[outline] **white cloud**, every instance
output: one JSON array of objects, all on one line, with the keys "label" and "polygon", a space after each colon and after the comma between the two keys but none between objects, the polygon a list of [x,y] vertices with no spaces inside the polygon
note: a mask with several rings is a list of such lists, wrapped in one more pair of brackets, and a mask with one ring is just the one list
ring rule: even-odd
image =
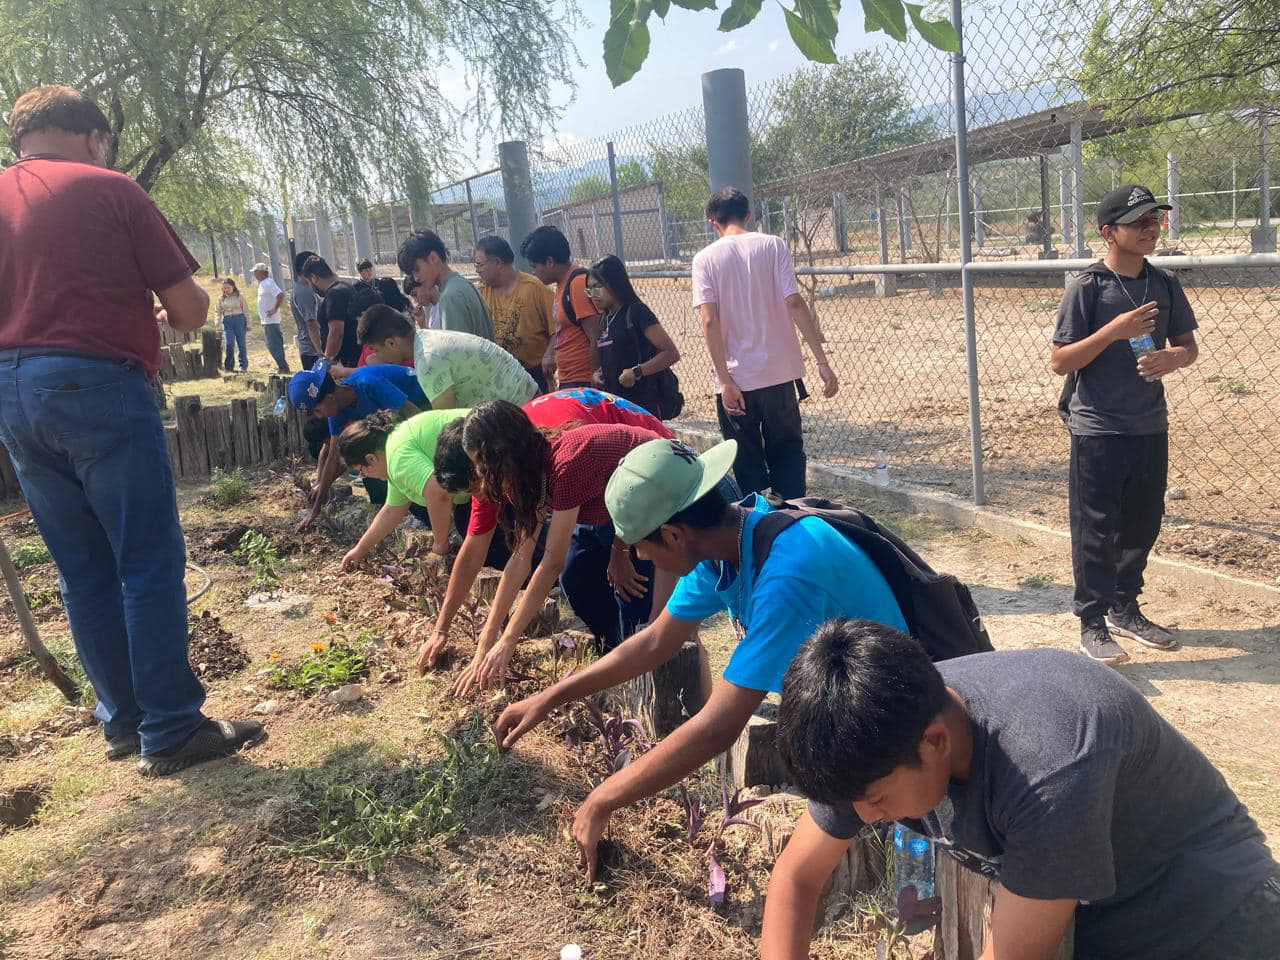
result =
[{"label": "white cloud", "polygon": [[768,47],[768,53],[776,53],[780,46],[780,40],[774,40],[769,42]]},{"label": "white cloud", "polygon": [[715,51],[716,56],[725,56],[738,50],[738,45],[737,40],[731,38],[719,46]]},{"label": "white cloud", "polygon": [[542,151],[551,154],[570,151],[576,145],[586,142],[588,138],[584,138],[574,133],[567,131],[560,131],[548,136],[543,139],[541,147]]}]

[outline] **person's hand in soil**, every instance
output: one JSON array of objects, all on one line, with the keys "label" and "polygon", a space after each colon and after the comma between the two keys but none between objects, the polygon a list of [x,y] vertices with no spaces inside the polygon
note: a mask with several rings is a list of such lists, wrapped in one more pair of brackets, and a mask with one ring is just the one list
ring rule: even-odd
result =
[{"label": "person's hand in soil", "polygon": [[320,508],[314,505],[295,527],[295,533],[301,533],[305,531],[314,523],[320,512]]},{"label": "person's hand in soil", "polygon": [[501,685],[505,680],[508,667],[515,651],[515,644],[499,640],[486,654],[478,672],[477,680],[481,689],[487,689]]},{"label": "person's hand in soil", "polygon": [[587,800],[580,806],[575,816],[571,832],[578,849],[580,865],[586,869],[588,884],[594,880],[598,863],[598,845],[609,823],[611,812],[597,806],[589,795]]},{"label": "person's hand in soil", "polygon": [[550,711],[548,704],[540,695],[535,695],[508,706],[499,717],[495,725],[495,734],[501,750],[508,750],[524,735],[544,720]]},{"label": "person's hand in soil", "polygon": [[417,668],[420,676],[425,676],[428,671],[435,668],[437,661],[444,653],[448,646],[448,632],[436,630],[431,638],[420,646],[416,662]]},{"label": "person's hand in soil", "polygon": [[[646,594],[648,578],[642,575],[635,569],[630,556],[630,550],[618,539],[611,551],[606,574],[608,582],[624,599],[638,599]],[[620,545],[624,549],[617,549]]]},{"label": "person's hand in soil", "polygon": [[478,652],[456,680],[452,689],[452,696],[459,698],[465,696],[471,689],[473,685],[478,689],[480,685],[478,679],[484,663],[484,653]]},{"label": "person's hand in soil", "polygon": [[357,546],[348,551],[343,557],[341,563],[342,569],[346,572],[352,572],[364,561],[365,553]]}]

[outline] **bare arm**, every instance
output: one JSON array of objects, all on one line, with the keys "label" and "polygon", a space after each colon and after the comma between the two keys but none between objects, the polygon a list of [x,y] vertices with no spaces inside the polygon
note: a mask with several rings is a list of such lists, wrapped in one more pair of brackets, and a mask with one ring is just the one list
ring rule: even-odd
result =
[{"label": "bare arm", "polygon": [[166,315],[157,318],[167,323],[174,329],[180,331],[194,331],[204,325],[207,319],[210,299],[206,291],[199,286],[191,276],[182,281],[156,293]]},{"label": "bare arm", "polygon": [[410,401],[406,400],[398,412],[401,419],[407,419],[422,412],[417,406]]},{"label": "bare arm", "polygon": [[324,355],[331,361],[337,359],[341,351],[343,341],[345,322],[341,321],[330,321],[328,329],[328,337],[324,345]]},{"label": "bare arm", "polygon": [[417,663],[420,674],[435,666],[436,661],[447,645],[450,626],[459,609],[471,591],[477,577],[484,564],[490,544],[497,528],[482,534],[466,535],[458,555],[455,559],[444,599],[441,606],[432,638],[420,648]]},{"label": "bare arm", "polygon": [[356,545],[344,557],[342,563],[344,569],[351,570],[385,538],[390,535],[409,512],[409,503],[396,506],[384,504]]},{"label": "bare arm", "polygon": [[979,960],[1053,960],[1064,936],[1068,925],[1072,922],[1077,904],[1076,900],[1035,900],[1017,896],[1001,886],[997,886],[992,911],[990,939]]},{"label": "bare arm", "polygon": [[1198,348],[1194,332],[1189,332],[1170,339],[1172,345],[1137,358],[1137,367],[1140,374],[1148,379],[1159,379],[1174,371],[1188,366],[1198,358]]},{"label": "bare arm", "polygon": [[1154,328],[1155,319],[1158,313],[1158,305],[1154,300],[1142,305],[1136,309],[1119,315],[1090,335],[1073,343],[1063,344],[1054,343],[1051,347],[1050,369],[1056,374],[1063,375],[1082,369],[1090,363],[1114,342],[1150,333]]},{"label": "bare arm", "polygon": [[761,960],[807,960],[821,892],[830,875],[847,851],[851,842],[828,836],[805,811],[797,823],[794,831],[774,866],[767,889],[760,948]]},{"label": "bare arm", "polygon": [[297,530],[303,530],[310,526],[321,511],[326,501],[332,484],[342,470],[343,462],[337,450],[336,439],[330,435],[321,451],[318,461],[316,482],[312,494],[312,504],[311,509],[298,525]]},{"label": "bare arm", "polygon": [[273,316],[277,315],[284,302],[284,294],[282,290],[277,296],[274,307],[268,311],[269,316]]},{"label": "bare arm", "polygon": [[819,366],[828,365],[827,357],[811,313],[802,295],[796,293],[786,298],[785,302],[792,321],[808,346]]},{"label": "bare arm", "polygon": [[423,496],[429,515],[433,537],[432,553],[443,556],[449,554],[449,538],[452,519],[452,499],[433,474],[429,479],[423,490]]},{"label": "bare arm", "polygon": [[581,326],[587,338],[590,368],[593,371],[600,368],[598,345],[601,317],[598,315],[581,318]]},{"label": "bare arm", "polygon": [[639,631],[584,670],[565,677],[544,691],[508,707],[499,718],[495,730],[503,749],[508,749],[523,735],[539,723],[555,708],[612,687],[650,671],[676,657],[684,643],[696,639],[700,622],[679,620],[664,610],[651,625]]},{"label": "bare arm", "polygon": [[660,372],[673,366],[680,358],[679,350],[660,323],[655,323],[645,329],[645,336],[658,352],[654,356],[640,365],[641,369],[646,377]]},{"label": "bare arm", "polygon": [[436,397],[431,399],[431,406],[433,410],[444,410],[456,408],[456,394],[454,388],[450,387],[442,393]]},{"label": "bare arm", "polygon": [[705,342],[716,374],[722,384],[732,382],[732,376],[728,368],[718,309],[718,305],[714,303],[701,304],[697,309],[703,328]]}]

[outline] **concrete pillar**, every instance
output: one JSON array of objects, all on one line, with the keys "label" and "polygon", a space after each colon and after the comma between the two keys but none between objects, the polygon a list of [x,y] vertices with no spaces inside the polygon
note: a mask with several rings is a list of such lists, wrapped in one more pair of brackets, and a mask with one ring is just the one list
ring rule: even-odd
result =
[{"label": "concrete pillar", "polygon": [[272,276],[283,288],[287,272],[283,268],[277,229],[277,221],[271,214],[263,213],[262,219],[265,247]]},{"label": "concrete pillar", "polygon": [[1070,203],[1070,171],[1065,164],[1059,168],[1059,216],[1061,227],[1062,242],[1066,245],[1071,245],[1073,241],[1072,210]]},{"label": "concrete pillar", "polygon": [[314,213],[317,239],[317,253],[336,273],[337,267],[333,234],[327,211],[322,207],[317,207]]},{"label": "concrete pillar", "polygon": [[1172,208],[1168,213],[1168,243],[1176,245],[1180,239],[1181,219],[1180,178],[1179,174],[1177,156],[1174,151],[1168,151],[1167,156],[1167,179],[1168,201]]},{"label": "concrete pillar", "polygon": [[[470,240],[473,250],[475,242],[479,239],[480,235],[478,231],[476,212],[470,178],[465,181],[465,189],[467,201],[471,235]],[[454,251],[455,255],[460,255],[461,249]]]},{"label": "concrete pillar", "polygon": [[1074,231],[1075,255],[1080,258],[1090,255],[1085,242],[1084,186],[1082,122],[1075,120],[1070,124],[1073,192],[1072,200]]},{"label": "concrete pillar", "polygon": [[911,246],[909,226],[906,217],[906,207],[901,189],[895,189],[895,197],[901,262],[905,263]]},{"label": "concrete pillar", "polygon": [[1039,161],[1040,211],[1042,234],[1040,259],[1052,259],[1057,256],[1052,243],[1051,217],[1048,171],[1048,159],[1046,155],[1040,154]]},{"label": "concrete pillar", "polygon": [[739,68],[725,68],[702,74],[702,85],[710,187],[712,193],[733,185],[754,200],[754,189],[751,164],[745,74]]},{"label": "concrete pillar", "polygon": [[372,260],[374,252],[373,247],[373,239],[367,209],[362,203],[358,202],[351,208],[351,223],[355,252],[356,261],[367,258]]},{"label": "concrete pillar", "polygon": [[1269,141],[1268,117],[1264,111],[1258,111],[1260,164],[1259,175],[1259,226],[1251,232],[1251,251],[1256,252],[1274,252],[1276,248],[1276,232],[1271,226],[1270,210]]},{"label": "concrete pillar", "polygon": [[879,243],[879,261],[882,265],[888,263],[888,240],[886,216],[882,185],[877,181],[875,188],[876,217]]},{"label": "concrete pillar", "polygon": [[528,261],[519,253],[521,243],[537,226],[538,218],[533,196],[532,179],[527,147],[525,141],[511,141],[498,144],[498,152],[504,198],[508,218],[510,242],[516,254],[516,268],[526,272],[529,268]]},{"label": "concrete pillar", "polygon": [[848,236],[847,208],[845,194],[836,192],[833,196],[833,223],[836,247],[839,252],[847,252],[849,248]]}]

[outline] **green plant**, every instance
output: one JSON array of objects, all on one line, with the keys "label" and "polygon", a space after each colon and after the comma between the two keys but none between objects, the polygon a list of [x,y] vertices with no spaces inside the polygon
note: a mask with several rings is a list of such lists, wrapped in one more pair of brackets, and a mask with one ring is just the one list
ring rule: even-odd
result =
[{"label": "green plant", "polygon": [[22,570],[52,561],[51,553],[42,541],[29,541],[18,545],[13,550],[11,555],[15,568]]},{"label": "green plant", "polygon": [[1254,394],[1254,389],[1248,381],[1242,378],[1228,378],[1219,382],[1218,387],[1219,392],[1234,396],[1247,396]]},{"label": "green plant", "polygon": [[368,631],[359,635],[355,644],[348,643],[341,635],[327,643],[319,641],[313,643],[311,649],[295,665],[287,666],[279,663],[278,654],[272,653],[267,684],[276,689],[298,690],[307,696],[332,690],[363,679],[368,675],[370,667],[369,642],[374,632]]},{"label": "green plant", "polygon": [[320,864],[362,871],[372,876],[391,858],[413,845],[434,837],[451,838],[463,827],[483,800],[500,795],[509,782],[510,773],[482,716],[477,711],[456,737],[436,735],[444,756],[428,763],[414,754],[395,767],[361,771],[337,770],[319,778],[301,776],[296,799],[289,804],[277,836],[277,851]]},{"label": "green plant", "polygon": [[251,583],[254,588],[269,592],[274,591],[280,584],[278,565],[279,558],[274,546],[264,535],[256,531],[247,531],[240,540],[239,548],[232,554],[236,557],[245,560],[253,575]]},{"label": "green plant", "polygon": [[47,588],[43,589],[36,589],[25,593],[26,598],[29,608],[33,611],[57,605],[60,601],[60,591],[55,588]]},{"label": "green plant", "polygon": [[[83,705],[90,706],[96,702],[96,695],[79,659],[70,634],[59,634],[45,641],[47,648],[79,691],[79,702]],[[26,673],[36,676],[43,676],[41,666],[25,646],[16,661],[16,667]]]},{"label": "green plant", "polygon": [[1052,578],[1041,574],[1033,574],[1023,578],[1020,582],[1020,586],[1025,588],[1038,589],[1042,588],[1048,585],[1052,582]]},{"label": "green plant", "polygon": [[250,481],[241,468],[228,471],[215,467],[212,474],[212,498],[220,506],[226,507],[235,505],[248,499],[250,495]]}]

